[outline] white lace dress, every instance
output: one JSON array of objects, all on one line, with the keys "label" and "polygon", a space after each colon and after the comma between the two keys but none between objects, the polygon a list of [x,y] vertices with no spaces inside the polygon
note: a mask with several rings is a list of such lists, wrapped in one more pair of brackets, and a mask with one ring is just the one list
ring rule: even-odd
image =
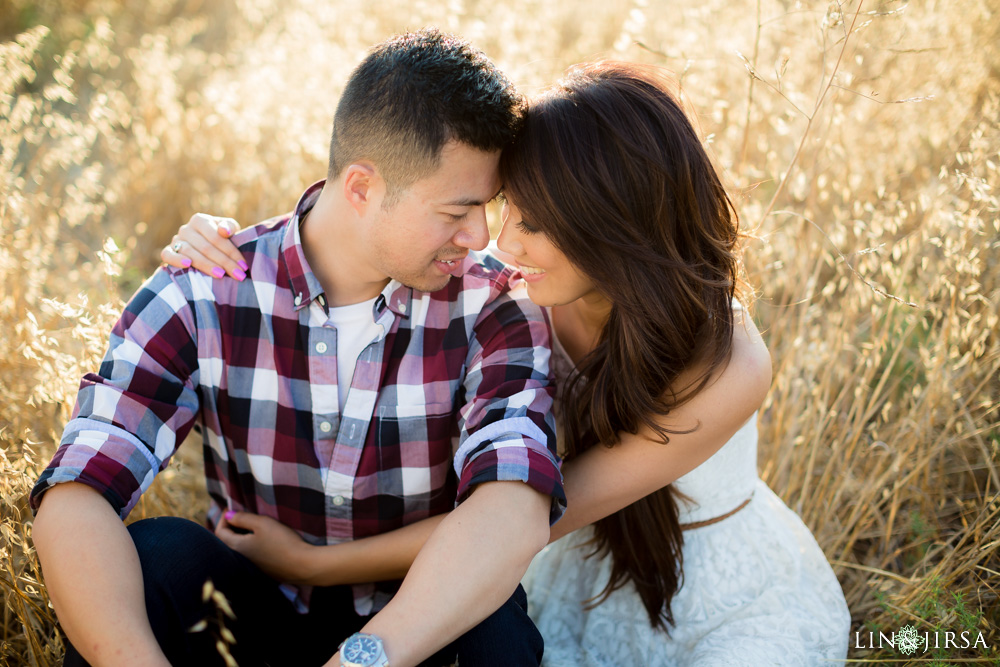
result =
[{"label": "white lace dress", "polygon": [[[592,610],[585,610],[581,602],[601,594],[610,576],[610,558],[584,558],[590,549],[581,546],[592,534],[589,528],[580,530],[552,544],[534,559],[524,580],[529,598],[529,612],[545,639],[544,667],[672,666],[829,665],[846,658],[850,629],[850,617],[840,584],[810,531],[758,476],[756,413],[715,455],[674,484],[698,504],[681,503],[680,522],[695,523],[726,514],[751,497],[749,504],[718,523],[684,531],[683,584],[671,603],[675,622],[668,635],[651,628],[645,608],[632,584],[625,585]],[[556,372],[570,362],[558,345],[554,352]]]}]

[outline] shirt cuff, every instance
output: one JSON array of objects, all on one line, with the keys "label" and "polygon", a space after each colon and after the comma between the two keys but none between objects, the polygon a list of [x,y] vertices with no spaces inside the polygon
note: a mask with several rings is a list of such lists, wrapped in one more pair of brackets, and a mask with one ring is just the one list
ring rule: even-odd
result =
[{"label": "shirt cuff", "polygon": [[133,442],[134,436],[123,437],[117,428],[97,422],[89,424],[95,428],[79,428],[81,420],[73,420],[68,426],[63,442],[46,469],[41,474],[30,495],[31,508],[37,511],[42,495],[54,485],[67,482],[78,482],[94,488],[107,500],[122,519],[126,518],[137,503],[142,492],[151,482],[158,469],[151,464],[151,456],[146,448]]},{"label": "shirt cuff", "polygon": [[109,503],[117,514],[123,519],[127,516],[128,503],[110,486],[106,475],[96,476],[90,472],[80,473],[65,469],[51,469],[44,471],[30,492],[29,503],[33,512],[37,512],[45,493],[58,484],[72,482],[80,483],[92,488],[102,495]]},{"label": "shirt cuff", "polygon": [[519,481],[527,484],[538,492],[551,497],[550,525],[555,523],[564,514],[566,503],[561,473],[555,457],[540,444],[517,434],[510,434],[516,437],[502,441],[494,441],[491,447],[479,453],[463,467],[459,481],[457,498],[459,503],[465,499],[476,484],[493,481]]}]

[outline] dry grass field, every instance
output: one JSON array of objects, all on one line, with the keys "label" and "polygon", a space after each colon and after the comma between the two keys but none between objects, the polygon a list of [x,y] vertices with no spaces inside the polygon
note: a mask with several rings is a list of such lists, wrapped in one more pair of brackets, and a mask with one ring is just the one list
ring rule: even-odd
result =
[{"label": "dry grass field", "polygon": [[[0,497],[0,596],[3,606],[0,665],[57,665],[63,650],[33,549],[26,493],[51,454],[73,403],[79,377],[100,360],[107,332],[128,295],[157,264],[157,250],[194,211],[204,210],[250,223],[289,209],[304,186],[325,174],[329,128],[340,85],[369,46],[398,31],[433,24],[463,34],[486,51],[530,95],[573,63],[605,56],[659,63],[674,71],[737,202],[749,240],[745,260],[757,298],[755,313],[774,358],[775,380],[761,415],[760,474],[813,529],[843,585],[853,617],[852,662],[1000,663],[1000,9],[995,0],[524,0],[385,0],[361,5],[338,0],[5,0],[0,6]],[[132,517],[166,513],[199,516],[199,448],[188,443]],[[908,625],[931,635],[930,649],[908,658],[877,639]]]}]

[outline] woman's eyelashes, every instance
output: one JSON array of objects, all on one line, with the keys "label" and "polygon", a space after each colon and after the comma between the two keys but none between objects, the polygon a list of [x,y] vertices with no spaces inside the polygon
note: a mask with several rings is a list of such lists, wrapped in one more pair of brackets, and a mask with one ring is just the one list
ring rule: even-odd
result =
[{"label": "woman's eyelashes", "polygon": [[[507,199],[501,190],[494,199],[502,205],[501,214],[501,222],[507,224],[512,208],[509,204]],[[526,234],[533,234],[538,232],[539,230],[526,222],[522,215],[522,219],[514,224],[519,231]]]},{"label": "woman's eyelashes", "polygon": [[539,230],[528,224],[523,218],[516,223],[516,227],[523,233],[528,234],[534,234]]}]

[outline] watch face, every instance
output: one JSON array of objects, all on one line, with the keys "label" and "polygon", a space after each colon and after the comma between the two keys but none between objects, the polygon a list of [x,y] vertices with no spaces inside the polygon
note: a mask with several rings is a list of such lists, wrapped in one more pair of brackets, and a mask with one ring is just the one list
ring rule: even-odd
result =
[{"label": "watch face", "polygon": [[361,634],[357,634],[350,637],[344,644],[341,651],[343,658],[352,663],[363,666],[374,665],[382,653],[380,642],[372,636]]}]

